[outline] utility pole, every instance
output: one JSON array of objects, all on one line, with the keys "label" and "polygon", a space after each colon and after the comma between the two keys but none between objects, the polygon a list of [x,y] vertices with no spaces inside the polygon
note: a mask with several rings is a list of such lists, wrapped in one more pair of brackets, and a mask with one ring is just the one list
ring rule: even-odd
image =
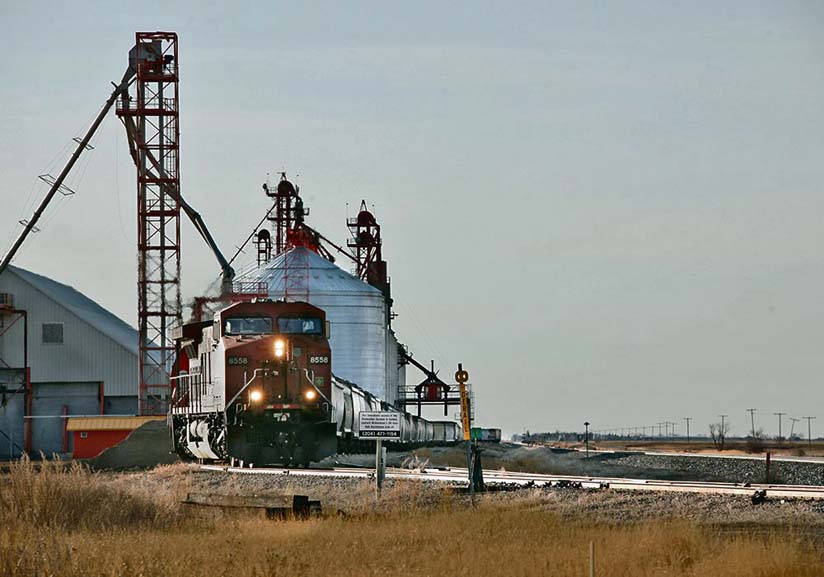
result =
[{"label": "utility pole", "polygon": [[815,419],[817,417],[813,416],[805,416],[801,418],[803,418],[807,420],[808,424],[808,445],[811,449],[812,446],[811,439],[811,420]]},{"label": "utility pole", "polygon": [[723,450],[725,443],[725,439],[726,427],[725,429],[726,418],[729,415],[723,414],[718,416],[721,418],[721,429],[719,433],[721,450]]},{"label": "utility pole", "polygon": [[662,427],[663,423],[661,422],[659,422],[657,423],[658,427],[658,434],[659,438],[662,437]]},{"label": "utility pole", "polygon": [[799,421],[800,419],[791,417],[790,419],[792,422],[791,431],[789,437],[790,442],[792,442],[792,440],[794,429],[795,423]]},{"label": "utility pole", "polygon": [[690,422],[692,419],[692,417],[686,417],[682,418],[686,421],[686,429],[687,443],[689,444],[691,440],[690,437]]},{"label": "utility pole", "polygon": [[775,412],[774,415],[778,416],[778,439],[777,437],[778,442],[781,442],[782,438],[782,417],[787,414],[784,412]]},{"label": "utility pole", "polygon": [[588,459],[589,447],[589,432],[588,428],[590,424],[587,420],[584,424],[585,424],[585,438],[586,456]]},{"label": "utility pole", "polygon": [[751,435],[754,440],[756,438],[755,437],[754,415],[756,411],[756,409],[752,408],[746,410],[750,413],[751,419]]}]

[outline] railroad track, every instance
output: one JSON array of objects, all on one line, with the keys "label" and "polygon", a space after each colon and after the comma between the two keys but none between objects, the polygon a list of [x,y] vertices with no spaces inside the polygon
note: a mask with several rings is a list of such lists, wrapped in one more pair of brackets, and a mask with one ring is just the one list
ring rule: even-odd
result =
[{"label": "railroad track", "polygon": [[[714,482],[650,480],[622,478],[555,475],[491,470],[484,470],[484,479],[487,484],[518,486],[555,487],[572,486],[587,489],[607,489],[626,490],[750,495],[759,490],[764,490],[770,498],[793,498],[824,499],[824,486],[761,484],[742,484]],[[200,470],[244,474],[273,475],[288,475],[314,477],[372,478],[374,473],[370,468],[340,467],[325,469],[247,468],[218,465],[199,465]],[[458,484],[467,483],[467,468],[428,468],[421,470],[410,470],[394,468],[387,468],[385,477],[393,479],[422,480]]]}]

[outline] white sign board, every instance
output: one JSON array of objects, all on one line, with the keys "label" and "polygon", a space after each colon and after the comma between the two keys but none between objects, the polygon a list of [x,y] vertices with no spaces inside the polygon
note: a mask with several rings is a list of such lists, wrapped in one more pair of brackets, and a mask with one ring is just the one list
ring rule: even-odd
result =
[{"label": "white sign board", "polygon": [[401,429],[401,414],[396,412],[389,412],[370,411],[359,413],[359,426],[358,437],[362,439],[389,440],[399,440]]}]

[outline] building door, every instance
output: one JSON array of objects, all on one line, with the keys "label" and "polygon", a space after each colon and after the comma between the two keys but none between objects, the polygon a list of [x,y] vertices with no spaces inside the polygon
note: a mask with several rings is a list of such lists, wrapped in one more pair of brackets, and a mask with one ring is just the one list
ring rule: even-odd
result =
[{"label": "building door", "polygon": [[0,384],[0,460],[6,460],[19,458],[23,452],[25,444],[23,434],[24,392],[11,393],[4,391]]},{"label": "building door", "polygon": [[[63,439],[65,423],[64,406],[68,415],[94,415],[99,413],[99,382],[83,382],[79,383],[32,383],[32,449],[35,454],[41,452],[48,457],[63,453]],[[71,451],[71,443],[69,439],[69,451]]]},{"label": "building door", "polygon": [[25,388],[26,378],[25,371],[21,369],[15,369],[3,368],[0,361],[0,460],[7,460],[11,458],[19,458],[24,451],[25,444],[24,437],[23,419],[25,404]]}]

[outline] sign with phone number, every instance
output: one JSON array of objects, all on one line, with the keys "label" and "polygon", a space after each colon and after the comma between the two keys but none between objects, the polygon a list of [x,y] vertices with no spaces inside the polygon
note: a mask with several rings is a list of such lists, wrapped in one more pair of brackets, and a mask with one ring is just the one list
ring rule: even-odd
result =
[{"label": "sign with phone number", "polygon": [[401,414],[394,412],[372,411],[365,411],[359,413],[359,418],[358,437],[362,439],[387,440],[399,440],[401,431]]}]

